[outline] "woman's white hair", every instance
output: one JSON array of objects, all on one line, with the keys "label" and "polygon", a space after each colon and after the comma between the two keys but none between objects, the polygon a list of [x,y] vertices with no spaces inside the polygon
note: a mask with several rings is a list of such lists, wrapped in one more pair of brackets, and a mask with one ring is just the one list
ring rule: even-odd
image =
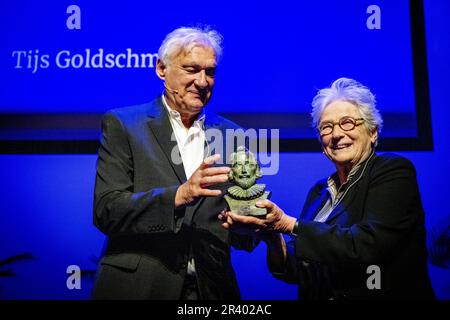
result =
[{"label": "woman's white hair", "polygon": [[[364,121],[366,128],[371,132],[376,129],[380,133],[383,125],[383,121],[380,113],[376,106],[376,101],[375,97],[367,87],[355,80],[347,78],[339,78],[332,83],[331,87],[321,89],[313,99],[312,104],[312,110],[311,114],[313,127],[317,128],[319,124],[321,116],[325,108],[332,102],[341,100],[349,102],[355,105],[358,109]],[[378,141],[375,144],[376,147]]]},{"label": "woman's white hair", "polygon": [[222,55],[222,43],[223,37],[215,30],[208,26],[204,27],[181,27],[176,29],[167,35],[163,41],[158,51],[159,58],[164,65],[168,65],[171,59],[178,54],[183,51],[189,52],[193,48],[197,46],[207,46],[214,49],[216,56],[216,61],[218,61]]}]

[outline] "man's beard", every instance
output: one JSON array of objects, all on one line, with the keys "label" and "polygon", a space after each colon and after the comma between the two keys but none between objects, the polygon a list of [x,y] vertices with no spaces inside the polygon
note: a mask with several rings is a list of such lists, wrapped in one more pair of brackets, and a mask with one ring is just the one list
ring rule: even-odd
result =
[{"label": "man's beard", "polygon": [[236,179],[236,184],[242,188],[244,189],[248,189],[249,188],[255,184],[255,179],[251,178],[240,178]]}]

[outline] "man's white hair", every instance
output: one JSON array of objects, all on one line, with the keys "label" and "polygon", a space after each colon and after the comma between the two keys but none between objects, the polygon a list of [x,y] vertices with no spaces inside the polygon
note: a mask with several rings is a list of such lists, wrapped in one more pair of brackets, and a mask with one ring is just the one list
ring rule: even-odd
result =
[{"label": "man's white hair", "polygon": [[215,51],[216,57],[216,61],[218,61],[222,55],[223,50],[222,45],[223,37],[215,30],[208,26],[204,27],[181,27],[176,29],[167,35],[163,41],[158,51],[159,58],[164,65],[169,65],[171,59],[183,51],[188,52],[197,46],[206,46],[210,47]]}]

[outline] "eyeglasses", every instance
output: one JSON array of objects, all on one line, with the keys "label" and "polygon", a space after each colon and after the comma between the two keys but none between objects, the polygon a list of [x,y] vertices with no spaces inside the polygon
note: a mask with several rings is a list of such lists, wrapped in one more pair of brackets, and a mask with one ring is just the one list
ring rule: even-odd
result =
[{"label": "eyeglasses", "polygon": [[[318,128],[320,135],[327,135],[332,133],[335,125],[339,125],[340,128],[344,131],[350,131],[364,122],[364,120],[365,119],[361,118],[356,119],[351,117],[343,117],[337,122],[324,122],[319,125]],[[359,123],[357,122],[359,121],[363,121],[363,122]]]}]

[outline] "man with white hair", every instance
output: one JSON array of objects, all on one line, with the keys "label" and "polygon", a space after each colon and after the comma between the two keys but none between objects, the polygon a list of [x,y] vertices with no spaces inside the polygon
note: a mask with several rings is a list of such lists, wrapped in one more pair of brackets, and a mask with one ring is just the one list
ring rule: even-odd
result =
[{"label": "man with white hair", "polygon": [[216,215],[227,205],[221,195],[230,185],[228,181],[229,167],[214,165],[221,156],[217,155],[208,156],[205,130],[213,129],[222,131],[225,138],[225,129],[238,129],[237,125],[204,109],[211,98],[217,64],[222,52],[220,34],[211,29],[189,28],[178,28],[166,36],[159,50],[156,71],[158,77],[163,80],[165,89],[162,96],[151,102],[143,105],[114,109],[105,114],[102,125],[102,138],[97,165],[94,206],[94,223],[109,239],[99,267],[93,292],[93,299],[239,299],[240,295],[230,258],[230,245],[247,250],[253,249],[255,242],[252,237],[234,235],[223,229]]}]

